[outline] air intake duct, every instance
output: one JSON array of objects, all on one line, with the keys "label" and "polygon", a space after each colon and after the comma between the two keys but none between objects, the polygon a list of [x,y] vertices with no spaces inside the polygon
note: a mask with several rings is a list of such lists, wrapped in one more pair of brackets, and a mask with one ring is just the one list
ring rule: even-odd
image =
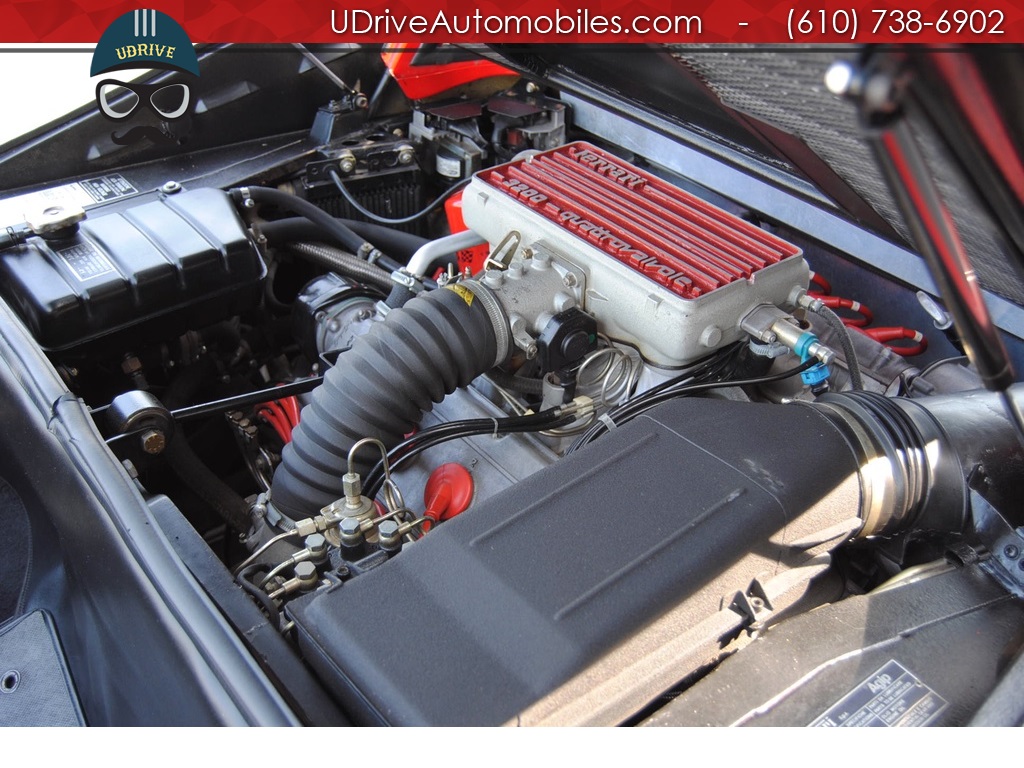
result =
[{"label": "air intake duct", "polygon": [[[999,508],[1012,498],[1013,489],[1024,477],[1024,453],[996,395],[983,391],[919,399],[889,398],[870,392],[852,392],[822,396],[812,407],[827,418],[844,435],[860,465],[862,536],[890,534],[902,530],[961,531],[967,515],[967,480],[974,474],[984,485],[984,495]],[[1010,394],[1020,401],[1024,388],[1016,384]]]},{"label": "air intake duct", "polygon": [[[473,281],[466,281],[414,298],[354,342],[352,346],[326,374],[324,382],[314,393],[312,403],[303,409],[300,422],[274,476],[270,500],[280,512],[295,519],[306,518],[343,495],[342,476],[349,447],[364,437],[378,438],[390,449],[416,428],[423,414],[446,396],[504,360],[510,349],[508,322],[491,292]],[[369,453],[355,468],[364,475],[371,467]]]}]

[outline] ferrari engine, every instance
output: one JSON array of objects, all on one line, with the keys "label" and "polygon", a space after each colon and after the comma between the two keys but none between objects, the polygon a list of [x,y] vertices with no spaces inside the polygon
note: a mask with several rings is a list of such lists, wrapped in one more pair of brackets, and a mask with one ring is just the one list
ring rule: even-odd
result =
[{"label": "ferrari engine", "polygon": [[[961,354],[985,336],[958,338],[950,315],[985,305],[945,301],[855,261],[859,250],[899,248],[843,212],[841,201],[771,186],[787,205],[743,198],[747,169],[717,160],[729,185],[687,166],[705,162],[646,125],[608,128],[582,96],[510,77],[449,97],[408,102],[385,76],[372,99],[354,89],[320,107],[307,137],[284,133],[233,153],[195,152],[187,182],[153,176],[157,164],[4,199],[0,213],[42,201],[42,210],[0,227],[0,311],[45,355],[68,393],[45,401],[88,406],[93,423],[73,436],[75,446],[91,440],[131,487],[188,568],[265,668],[309,712],[338,709],[358,724],[606,724],[774,717],[791,724],[839,718],[851,686],[831,652],[827,607],[848,628],[858,599],[885,615],[878,641],[864,653],[893,648],[918,631],[987,639],[970,671],[990,674],[976,696],[993,688],[997,657],[1020,625],[1021,608],[991,597],[1008,589],[1024,595],[1022,527],[1001,512],[1016,508],[1024,455],[1013,421],[1021,412],[1020,384],[992,393]],[[795,618],[815,640],[786,684],[794,691],[827,666],[840,682],[800,693],[804,708],[784,717],[759,706],[781,701],[770,672],[758,676],[761,693],[707,691],[733,654],[746,660],[721,679],[741,680],[751,644]],[[937,661],[924,645],[871,661],[884,675],[925,674]],[[911,162],[893,162],[909,190],[896,203],[937,200]],[[920,687],[919,721],[952,716],[940,703],[962,695]],[[942,572],[949,600],[896,595]],[[82,195],[101,181],[113,198],[91,206]],[[999,630],[956,629],[967,616],[983,621]],[[989,367],[1005,380],[1011,368],[994,352]],[[788,653],[774,650],[764,668],[783,667]],[[286,92],[284,87],[248,90],[246,98]],[[913,160],[914,131],[898,136]],[[867,640],[836,632],[852,648]],[[802,629],[781,635],[803,643]]]}]

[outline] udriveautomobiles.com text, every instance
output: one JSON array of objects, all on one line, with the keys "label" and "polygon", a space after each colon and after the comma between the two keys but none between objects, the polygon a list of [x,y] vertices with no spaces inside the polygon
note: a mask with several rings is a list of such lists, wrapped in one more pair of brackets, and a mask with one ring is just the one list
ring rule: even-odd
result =
[{"label": "udriveautomobiles.com text", "polygon": [[389,9],[376,13],[360,9],[331,10],[331,26],[334,33],[348,35],[399,35],[409,33],[416,35],[435,35],[442,34],[478,36],[487,35],[599,35],[648,34],[671,35],[689,34],[698,35],[703,32],[701,16],[691,15],[637,15],[624,20],[623,16],[594,14],[587,9],[578,9],[575,15],[556,10],[554,14],[518,15],[486,15],[477,9],[474,13],[452,13],[442,9],[432,16],[401,14],[392,14]]}]

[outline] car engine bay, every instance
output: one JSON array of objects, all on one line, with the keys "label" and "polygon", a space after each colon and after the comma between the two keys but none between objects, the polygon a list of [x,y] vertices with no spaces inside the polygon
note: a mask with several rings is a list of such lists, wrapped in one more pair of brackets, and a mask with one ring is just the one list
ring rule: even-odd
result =
[{"label": "car engine bay", "polygon": [[[907,229],[836,202],[794,165],[727,140],[715,156],[696,109],[666,128],[664,115],[636,115],[593,89],[612,57],[548,65],[499,46],[480,76],[437,93],[408,98],[375,49],[279,53],[303,73],[279,87],[300,91],[311,78],[316,109],[293,117],[307,127],[285,132],[247,102],[261,89],[237,78],[246,51],[210,50],[201,61],[211,92],[194,119],[198,144],[181,141],[170,159],[95,148],[100,166],[14,185],[7,175],[0,200],[0,288],[5,360],[38,356],[23,379],[52,377],[40,401],[48,434],[119,475],[145,517],[114,525],[138,557],[153,531],[173,554],[166,565],[197,589],[192,608],[208,612],[268,691],[266,704],[305,724],[448,725],[992,724],[1016,717],[1024,609],[1021,398],[1024,323],[1009,266],[1006,285],[957,285],[973,273],[924,269],[960,252],[955,225],[934,235],[929,176],[913,172],[917,138],[894,106],[866,86],[857,105]],[[124,704],[131,696],[87,666],[123,629],[75,630],[71,603],[92,593],[47,586],[48,567],[74,581],[107,560],[69,492],[52,530],[32,521],[31,547],[86,548],[95,559],[36,554],[6,620],[33,607],[50,612],[88,722],[232,720],[188,704],[190,693],[167,695],[175,713]],[[58,460],[41,458],[13,417],[4,450],[45,474]],[[16,173],[69,132],[0,152],[0,173]],[[694,50],[648,53],[655,96],[665,69],[703,62]],[[858,76],[885,77],[892,63],[863,57]],[[310,55],[330,66],[346,91],[309,66]],[[89,184],[106,192],[81,206],[72,198]],[[805,56],[802,65],[823,83],[822,57]],[[0,481],[33,507],[10,471]],[[278,722],[254,707],[241,721]],[[240,135],[248,114],[261,135]],[[1021,226],[998,216],[998,234]],[[824,97],[846,105],[850,92]]]}]

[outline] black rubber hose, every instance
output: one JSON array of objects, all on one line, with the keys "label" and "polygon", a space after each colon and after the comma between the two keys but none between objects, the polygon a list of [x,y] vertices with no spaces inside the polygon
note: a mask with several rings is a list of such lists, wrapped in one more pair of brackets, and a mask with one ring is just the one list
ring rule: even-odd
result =
[{"label": "black rubber hose", "polygon": [[176,439],[170,441],[163,454],[169,465],[181,481],[186,484],[208,504],[212,507],[223,520],[236,531],[246,534],[251,526],[249,515],[249,507],[245,500],[226,484],[201,460],[188,443],[184,435],[179,434]]},{"label": "black rubber hose", "polygon": [[[390,450],[418,426],[423,414],[446,396],[493,367],[507,352],[508,339],[495,312],[493,300],[481,287],[464,284],[419,295],[401,308],[390,311],[385,320],[357,339],[326,374],[323,384],[314,392],[311,404],[305,407],[273,479],[271,498],[276,509],[295,519],[306,518],[343,495],[343,480],[349,448],[362,438],[378,438]],[[365,476],[379,458],[369,450],[357,457],[356,470]]]},{"label": "black rubber hose", "polygon": [[[245,500],[217,476],[195,453],[182,430],[178,429],[177,434],[167,445],[163,456],[179,480],[188,486],[220,516],[230,527],[239,532],[246,533],[251,526],[249,507]],[[164,393],[164,403],[170,409],[176,408],[188,402],[201,384],[208,367],[204,361],[186,368],[173,380]]]},{"label": "black rubber hose", "polygon": [[540,379],[533,379],[515,375],[497,369],[488,373],[488,376],[500,387],[514,391],[522,394],[533,395],[543,395],[543,381]]},{"label": "black rubber hose", "polygon": [[850,331],[839,316],[831,309],[823,305],[812,306],[812,311],[819,315],[830,327],[835,333],[842,347],[850,379],[851,389],[856,390],[863,390],[864,384],[856,352],[850,335]]},{"label": "black rubber hose", "polygon": [[280,628],[280,612],[269,594],[249,581],[250,576],[263,566],[259,563],[255,563],[244,568],[235,576],[235,580],[241,588],[261,605],[275,630]]},{"label": "black rubber hose", "polygon": [[[246,187],[248,197],[258,204],[264,203],[274,205],[281,209],[297,214],[314,222],[327,231],[345,249],[360,256],[377,250],[373,245],[340,221],[315,205],[297,196],[274,189],[263,187]],[[229,191],[236,204],[242,206],[245,196],[241,189],[233,189]]]},{"label": "black rubber hose", "polygon": [[389,292],[394,285],[388,272],[365,261],[351,254],[331,246],[307,243],[293,243],[287,247],[289,251],[330,271],[354,277],[365,283],[375,286]]},{"label": "black rubber hose", "polygon": [[[376,224],[348,219],[337,219],[344,225],[360,236],[373,243],[386,252],[404,264],[414,252],[427,243],[428,239],[399,230]],[[329,233],[325,228],[314,222],[302,217],[293,217],[260,223],[260,230],[271,243],[280,244],[292,241],[320,241]]]}]

